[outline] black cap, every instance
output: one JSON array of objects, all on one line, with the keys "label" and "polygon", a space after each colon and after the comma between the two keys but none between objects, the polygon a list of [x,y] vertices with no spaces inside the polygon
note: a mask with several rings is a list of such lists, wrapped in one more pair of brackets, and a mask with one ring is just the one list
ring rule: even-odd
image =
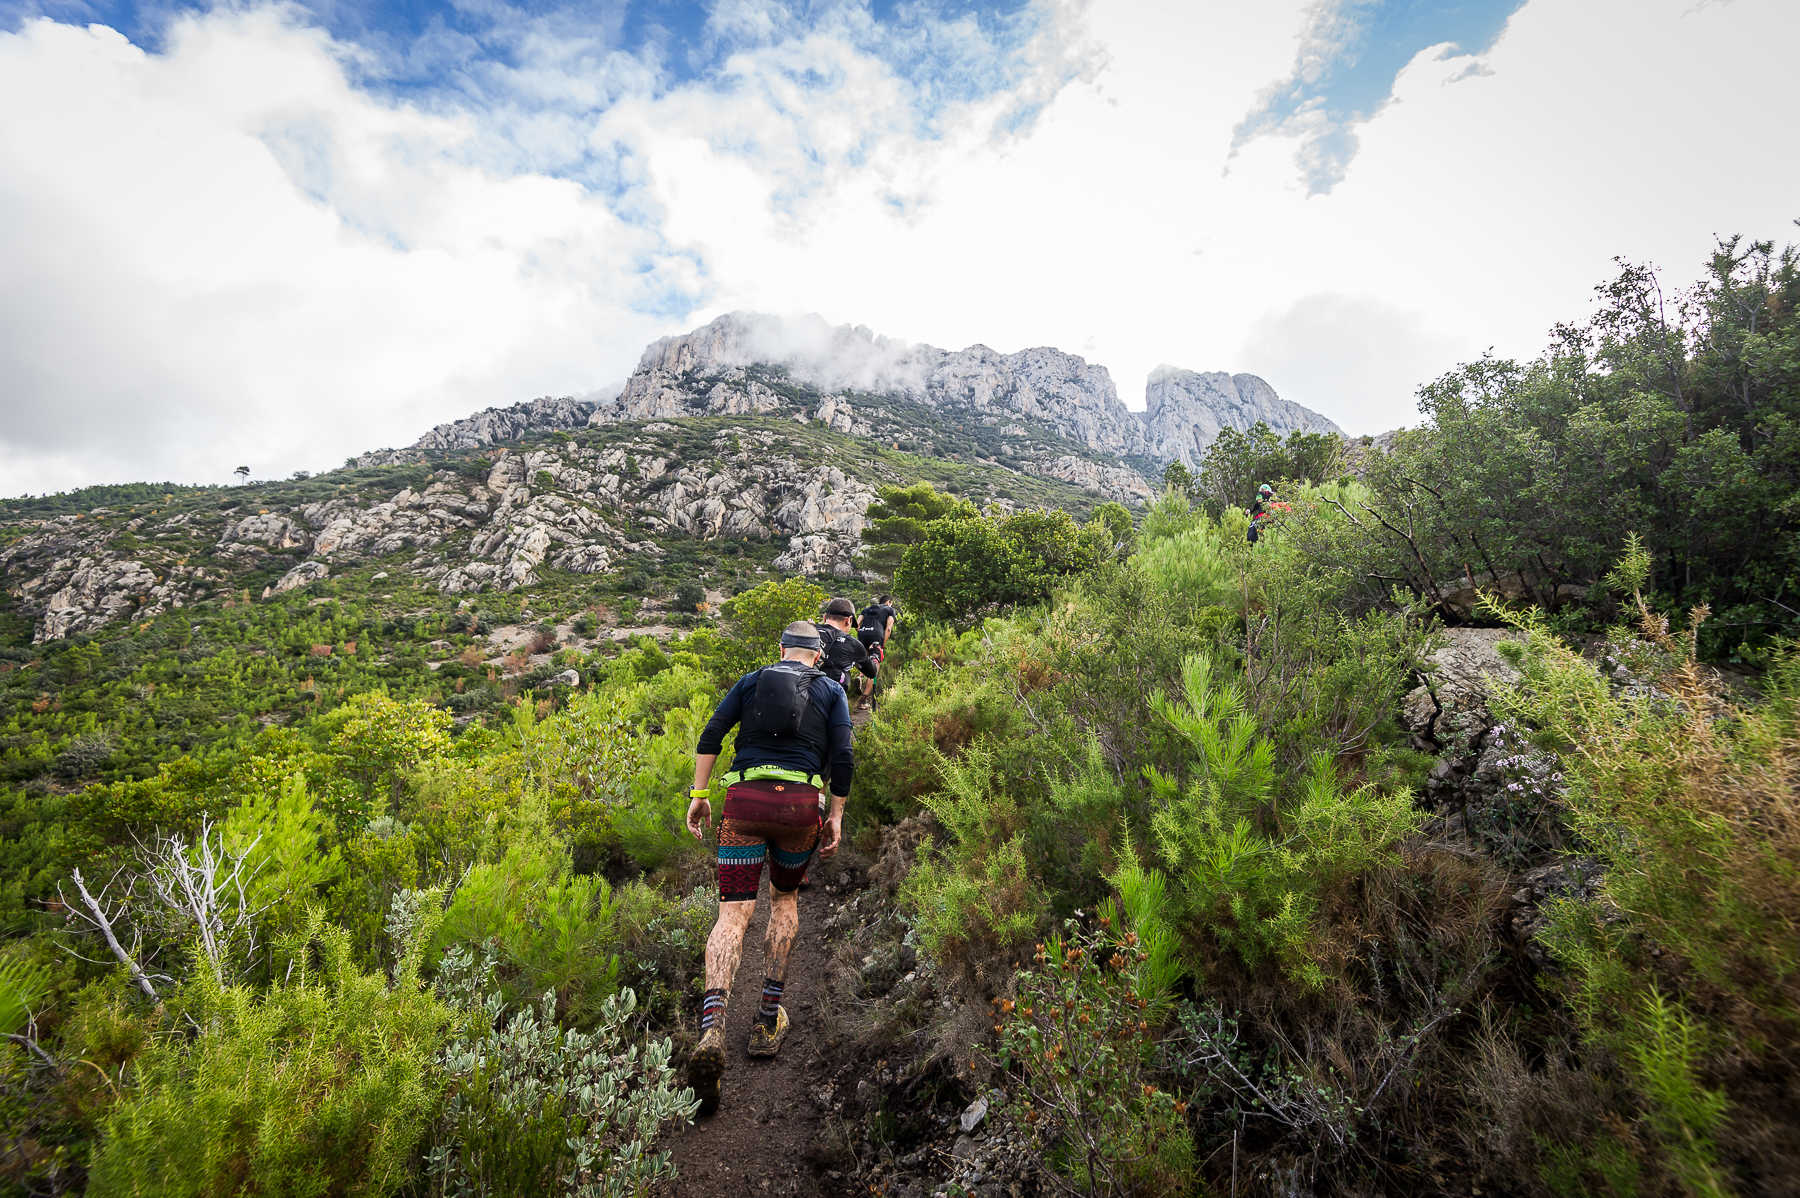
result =
[{"label": "black cap", "polygon": [[827,616],[852,617],[856,616],[856,609],[854,604],[851,600],[841,597],[834,597],[823,607],[823,614]]}]

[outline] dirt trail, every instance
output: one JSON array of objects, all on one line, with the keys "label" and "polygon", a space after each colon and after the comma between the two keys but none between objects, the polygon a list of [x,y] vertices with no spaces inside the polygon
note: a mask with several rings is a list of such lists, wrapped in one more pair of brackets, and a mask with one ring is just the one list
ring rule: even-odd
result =
[{"label": "dirt trail", "polygon": [[772,1060],[750,1060],[744,1051],[757,1005],[764,972],[768,888],[765,880],[732,993],[726,1027],[727,1063],[718,1111],[684,1130],[672,1149],[679,1176],[667,1192],[673,1198],[708,1198],[747,1194],[791,1195],[815,1193],[816,1186],[805,1152],[816,1141],[818,1116],[809,1092],[824,1079],[819,1070],[819,1004],[828,954],[821,924],[829,910],[821,886],[811,886],[800,898],[801,925],[789,962],[786,1004],[792,1024],[780,1055]]},{"label": "dirt trail", "polygon": [[[718,1110],[683,1130],[672,1147],[678,1177],[664,1192],[671,1198],[722,1198],[747,1194],[780,1197],[820,1194],[820,1182],[808,1159],[808,1150],[818,1143],[820,1116],[811,1095],[828,1077],[822,1066],[819,1007],[832,948],[823,924],[842,894],[844,875],[837,858],[816,864],[799,899],[800,927],[790,956],[784,1000],[792,1027],[777,1059],[756,1061],[744,1055],[765,972],[769,888],[766,873],[743,949],[726,1019],[726,1065]],[[853,724],[864,725],[870,712],[853,711]]]}]

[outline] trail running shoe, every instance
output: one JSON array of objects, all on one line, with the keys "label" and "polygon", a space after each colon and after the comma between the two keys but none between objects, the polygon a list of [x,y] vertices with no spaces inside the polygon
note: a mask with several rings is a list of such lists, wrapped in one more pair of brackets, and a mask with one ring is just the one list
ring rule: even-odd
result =
[{"label": "trail running shoe", "polygon": [[778,1007],[776,1022],[772,1029],[764,1025],[760,1019],[754,1022],[751,1027],[747,1051],[750,1057],[761,1058],[773,1058],[778,1053],[789,1028],[790,1021],[785,1007]]},{"label": "trail running shoe", "polygon": [[699,1115],[709,1115],[717,1109],[720,1095],[720,1085],[725,1063],[722,1027],[715,1025],[704,1033],[688,1061],[687,1070],[688,1081],[699,1101]]}]

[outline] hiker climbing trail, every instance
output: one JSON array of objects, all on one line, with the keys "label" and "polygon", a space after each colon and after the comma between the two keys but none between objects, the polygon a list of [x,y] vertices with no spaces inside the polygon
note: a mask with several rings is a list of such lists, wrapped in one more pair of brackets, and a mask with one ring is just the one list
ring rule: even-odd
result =
[{"label": "hiker climbing trail", "polygon": [[[817,1185],[806,1162],[807,1149],[816,1141],[818,1116],[808,1092],[818,1076],[819,1008],[829,951],[822,922],[825,906],[821,885],[814,885],[801,899],[802,923],[791,953],[788,974],[792,998],[787,1003],[793,1027],[779,1056],[769,1060],[750,1059],[744,1050],[757,1006],[756,981],[763,976],[766,947],[763,931],[769,908],[769,892],[765,881],[744,951],[726,1022],[727,1061],[718,1111],[683,1130],[672,1149],[679,1176],[667,1192],[674,1198],[711,1198],[750,1193],[786,1196],[817,1193]],[[836,872],[821,868],[814,873],[823,880]]]},{"label": "hiker climbing trail", "polygon": [[[770,1060],[750,1059],[744,1052],[757,1007],[757,984],[765,972],[769,888],[766,878],[760,889],[726,1018],[727,1062],[718,1110],[680,1131],[672,1147],[678,1178],[663,1191],[671,1198],[724,1198],[728,1195],[767,1194],[783,1198],[824,1193],[808,1159],[808,1150],[817,1144],[820,1116],[810,1096],[824,1075],[820,1056],[821,1004],[833,947],[824,925],[833,901],[830,895],[842,885],[846,875],[837,858],[814,864],[809,888],[800,896],[800,926],[789,958],[787,1006],[793,1027],[778,1057]],[[867,709],[851,712],[854,725],[865,725],[872,715]]]}]

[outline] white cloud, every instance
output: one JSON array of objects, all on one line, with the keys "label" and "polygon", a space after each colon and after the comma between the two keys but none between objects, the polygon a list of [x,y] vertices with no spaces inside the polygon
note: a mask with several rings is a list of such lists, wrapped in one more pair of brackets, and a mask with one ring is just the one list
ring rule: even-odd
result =
[{"label": "white cloud", "polygon": [[[1237,367],[1268,379],[1279,379],[1283,396],[1332,417],[1347,428],[1371,432],[1417,423],[1419,417],[1412,396],[1417,384],[1441,374],[1449,363],[1478,354],[1479,350],[1430,328],[1421,314],[1365,294],[1316,293],[1300,298],[1284,311],[1265,313],[1248,329]],[[1353,397],[1378,397],[1376,402],[1352,403]]]},{"label": "white cloud", "polygon": [[36,116],[0,124],[0,217],[9,265],[0,292],[0,357],[8,373],[1,492],[143,477],[222,479],[240,462],[262,475],[333,464],[356,450],[407,441],[435,421],[547,390],[579,390],[624,372],[659,322],[633,313],[643,285],[636,268],[655,243],[574,184],[537,176],[498,177],[466,161],[470,125],[377,102],[348,85],[335,46],[265,10],[188,19],[172,29],[166,54],[147,55],[110,30],[34,22],[0,41],[0,107]]},{"label": "white cloud", "polygon": [[[1395,81],[1393,101],[1358,129],[1361,148],[1331,195],[1308,197],[1292,169],[1304,130],[1264,135],[1229,159],[1234,129],[1269,81],[1291,71],[1308,28],[1309,0],[1248,5],[1044,2],[1001,90],[963,92],[876,55],[853,14],[809,28],[777,3],[720,7],[715,33],[744,41],[712,76],[671,88],[656,62],[597,40],[574,49],[550,34],[516,38],[515,64],[482,77],[483,106],[438,96],[429,111],[374,98],[345,78],[350,49],[268,11],[217,10],[178,25],[164,53],[149,56],[108,31],[37,23],[0,40],[0,105],[36,118],[0,124],[0,363],[8,377],[0,493],[135,477],[220,478],[242,459],[263,475],[321,466],[490,404],[585,389],[627,372],[646,340],[732,309],[809,313],[947,347],[1057,344],[1108,365],[1134,407],[1154,364],[1254,372],[1353,431],[1378,431],[1411,416],[1413,388],[1481,350],[1533,354],[1553,321],[1579,317],[1615,254],[1661,262],[1678,282],[1695,273],[1716,231],[1790,237],[1800,166],[1785,152],[1784,61],[1796,20],[1786,0],[1691,6],[1690,0],[1532,0],[1480,62],[1423,51]],[[907,54],[971,73],[996,56],[994,35],[963,19],[913,29]],[[606,179],[606,192],[536,173],[572,164]]]}]

